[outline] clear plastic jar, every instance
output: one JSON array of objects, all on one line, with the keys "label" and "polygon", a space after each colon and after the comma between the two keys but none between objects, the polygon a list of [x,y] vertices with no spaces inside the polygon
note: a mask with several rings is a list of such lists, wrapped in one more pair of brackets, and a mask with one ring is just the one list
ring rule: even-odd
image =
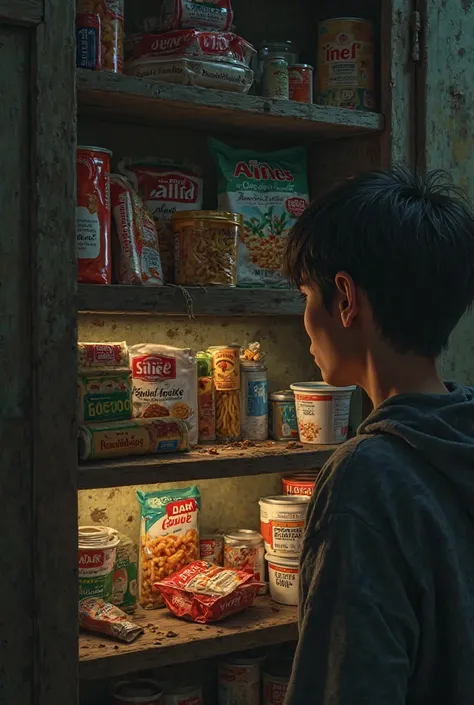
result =
[{"label": "clear plastic jar", "polygon": [[182,211],[173,214],[172,221],[175,243],[175,282],[180,285],[221,285],[234,287],[237,283],[237,245],[239,232],[242,225],[242,215],[235,213],[212,211]]}]

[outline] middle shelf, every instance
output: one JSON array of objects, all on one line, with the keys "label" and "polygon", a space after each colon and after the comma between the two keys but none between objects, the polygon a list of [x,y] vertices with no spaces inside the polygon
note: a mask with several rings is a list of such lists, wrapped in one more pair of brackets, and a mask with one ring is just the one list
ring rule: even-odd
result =
[{"label": "middle shelf", "polygon": [[262,442],[240,442],[226,446],[209,446],[198,448],[186,453],[96,461],[79,464],[78,473],[78,489],[92,489],[108,487],[183,481],[190,481],[204,479],[246,476],[275,473],[297,472],[321,468],[338,446],[320,446],[264,441]]},{"label": "middle shelf", "polygon": [[287,289],[266,289],[218,287],[180,287],[176,286],[148,287],[117,285],[104,285],[80,284],[78,288],[78,308],[80,312],[157,314],[162,315],[227,316],[281,316],[302,315],[304,311],[304,301],[299,291]]}]

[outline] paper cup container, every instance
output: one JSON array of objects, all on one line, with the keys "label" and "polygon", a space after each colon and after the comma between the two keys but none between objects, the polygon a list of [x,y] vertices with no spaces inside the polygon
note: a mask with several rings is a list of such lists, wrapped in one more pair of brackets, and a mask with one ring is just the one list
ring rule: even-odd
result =
[{"label": "paper cup container", "polygon": [[297,606],[299,593],[299,557],[286,557],[278,556],[268,553],[264,556],[268,564],[269,583],[271,599],[281,604]]},{"label": "paper cup container", "polygon": [[336,444],[344,442],[347,438],[351,396],[356,387],[352,386],[346,387],[335,387],[322,382],[304,382],[290,385],[295,395],[295,399],[299,436],[301,442],[311,444]]}]

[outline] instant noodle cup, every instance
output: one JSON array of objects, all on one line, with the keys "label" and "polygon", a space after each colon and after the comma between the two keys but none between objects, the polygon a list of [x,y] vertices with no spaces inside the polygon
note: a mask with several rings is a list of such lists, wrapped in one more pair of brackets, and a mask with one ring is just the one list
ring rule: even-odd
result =
[{"label": "instant noodle cup", "polygon": [[299,557],[283,557],[267,553],[265,557],[268,564],[269,582],[271,599],[281,604],[296,606],[298,605],[299,586]]},{"label": "instant noodle cup", "polygon": [[289,495],[281,495],[263,498],[259,501],[260,509],[260,519],[261,533],[264,538],[265,548],[267,552],[285,556],[298,556],[301,551],[309,497],[304,495],[297,496]]},{"label": "instant noodle cup", "polygon": [[351,397],[356,386],[338,387],[331,386],[324,382],[303,382],[290,385],[295,394],[296,411],[298,424],[299,437],[301,442],[311,444],[334,444],[343,443],[347,439]]},{"label": "instant noodle cup", "polygon": [[79,599],[92,598],[100,598],[108,602],[112,594],[114,568],[116,559],[116,550],[119,543],[119,537],[114,529],[108,527],[94,526],[80,526],[78,530],[78,558],[79,580]]}]

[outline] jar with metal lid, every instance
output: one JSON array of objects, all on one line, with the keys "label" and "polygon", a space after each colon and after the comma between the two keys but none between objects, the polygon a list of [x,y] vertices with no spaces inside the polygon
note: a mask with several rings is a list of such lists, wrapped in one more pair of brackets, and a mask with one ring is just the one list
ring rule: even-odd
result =
[{"label": "jar with metal lid", "polygon": [[313,103],[313,75],[314,71],[312,66],[308,64],[294,64],[288,66],[289,84],[289,99],[298,102]]},{"label": "jar with metal lid", "polygon": [[285,59],[278,57],[267,57],[264,61],[262,75],[261,87],[263,96],[270,98],[281,99],[289,99],[289,84],[288,63]]},{"label": "jar with metal lid", "polygon": [[245,360],[241,359],[240,363],[241,367],[241,418],[242,438],[248,440],[266,440],[268,437],[268,405],[267,372],[266,368],[262,362]]},{"label": "jar with metal lid", "polygon": [[[224,535],[224,567],[242,570],[253,574],[256,580],[263,582],[265,581],[265,553],[263,536],[256,531],[243,529],[230,532]],[[259,591],[259,594],[265,594],[267,590],[266,586]]]},{"label": "jar with metal lid", "polygon": [[174,234],[176,283],[180,285],[214,285],[237,286],[237,246],[239,233],[243,222],[242,214],[217,211],[180,211],[174,213],[172,217],[172,225]]},{"label": "jar with metal lid", "polygon": [[294,394],[292,390],[284,390],[269,394],[269,431],[271,439],[282,441],[297,440],[299,438]]},{"label": "jar with metal lid", "polygon": [[299,57],[297,49],[292,42],[288,40],[280,41],[272,41],[264,40],[261,44],[258,51],[258,65],[257,78],[260,79],[263,69],[263,64],[267,58],[280,58],[286,60],[289,65],[298,63]]}]

